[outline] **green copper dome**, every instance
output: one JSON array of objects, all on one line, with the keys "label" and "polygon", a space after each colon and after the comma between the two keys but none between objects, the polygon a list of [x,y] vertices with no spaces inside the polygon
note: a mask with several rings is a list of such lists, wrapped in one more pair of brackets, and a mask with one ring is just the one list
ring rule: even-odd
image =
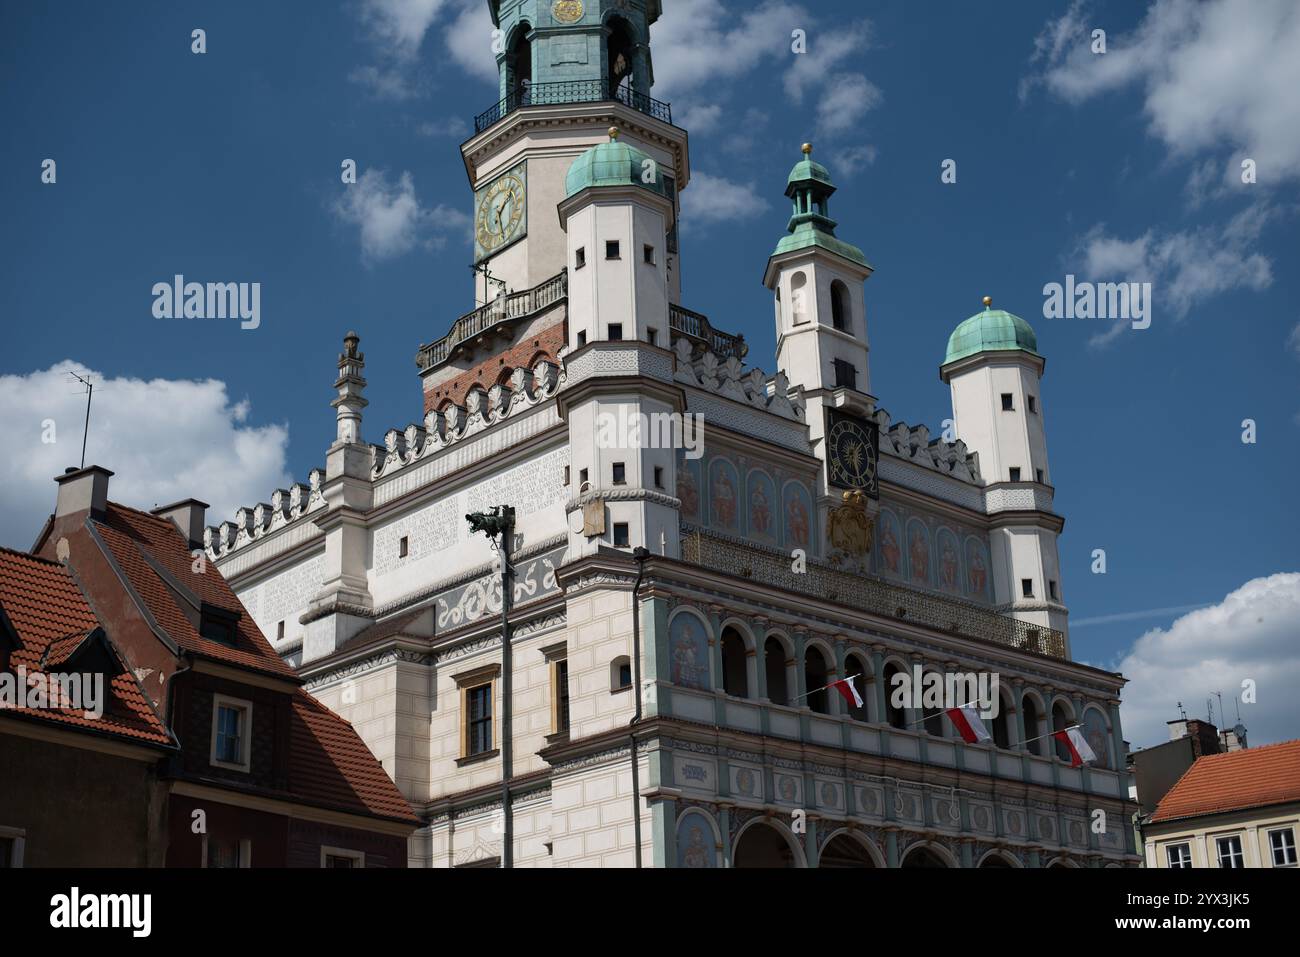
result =
[{"label": "green copper dome", "polygon": [[[589,187],[638,186],[661,195],[666,195],[664,180],[655,161],[642,151],[617,141],[617,130],[611,130],[611,140],[588,149],[573,162],[566,175],[565,183],[566,199]],[[645,181],[646,170],[654,171],[650,182]]]},{"label": "green copper dome", "polygon": [[985,351],[1020,350],[1038,356],[1035,332],[1026,321],[1003,310],[991,308],[991,300],[985,299],[985,309],[959,324],[949,338],[944,365]]},{"label": "green copper dome", "polygon": [[771,256],[776,256],[811,247],[824,249],[869,269],[865,256],[859,248],[835,236],[836,223],[829,215],[829,197],[837,190],[826,168],[811,159],[812,144],[805,143],[802,148],[803,158],[794,165],[787,179],[785,194],[792,202],[792,214],[787,225],[787,234],[778,243]]}]

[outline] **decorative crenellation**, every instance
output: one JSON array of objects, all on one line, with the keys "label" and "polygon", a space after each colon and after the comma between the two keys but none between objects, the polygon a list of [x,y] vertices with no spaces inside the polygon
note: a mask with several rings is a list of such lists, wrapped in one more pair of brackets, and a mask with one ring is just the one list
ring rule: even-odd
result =
[{"label": "decorative crenellation", "polygon": [[674,380],[763,410],[787,419],[802,422],[806,421],[806,403],[801,386],[792,386],[783,371],[769,377],[759,368],[746,369],[740,359],[734,356],[723,358],[706,349],[696,354],[700,347],[686,338],[678,338],[672,347],[677,359]]},{"label": "decorative crenellation", "polygon": [[309,484],[294,483],[287,489],[276,489],[271,496],[271,502],[237,509],[234,520],[207,527],[204,533],[204,546],[209,559],[214,560],[282,528],[307,514],[325,508],[321,488],[326,471],[322,468],[315,468],[309,474]]},{"label": "decorative crenellation", "polygon": [[958,440],[950,443],[940,438],[931,439],[927,425],[908,426],[905,422],[891,423],[889,412],[877,406],[871,418],[877,423],[880,435],[880,451],[937,471],[971,484],[982,484],[977,453],[968,452],[964,441]]}]

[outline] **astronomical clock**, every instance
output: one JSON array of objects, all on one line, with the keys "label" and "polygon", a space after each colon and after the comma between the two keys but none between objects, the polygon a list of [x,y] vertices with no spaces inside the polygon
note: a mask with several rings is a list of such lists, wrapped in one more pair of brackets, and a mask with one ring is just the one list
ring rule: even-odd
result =
[{"label": "astronomical clock", "polygon": [[826,458],[829,484],[837,488],[860,491],[872,498],[879,498],[877,469],[879,443],[878,428],[875,423],[838,410],[826,409]]},{"label": "astronomical clock", "polygon": [[475,263],[480,262],[495,254],[503,248],[526,235],[527,225],[527,188],[526,163],[521,163],[510,170],[498,176],[475,193]]}]

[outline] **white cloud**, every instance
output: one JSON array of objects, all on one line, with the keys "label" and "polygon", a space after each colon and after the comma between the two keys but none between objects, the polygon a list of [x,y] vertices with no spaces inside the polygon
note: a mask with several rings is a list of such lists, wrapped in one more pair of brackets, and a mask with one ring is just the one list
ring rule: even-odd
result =
[{"label": "white cloud", "polygon": [[689,187],[681,194],[683,226],[704,225],[720,222],[730,222],[751,218],[766,210],[768,203],[756,191],[754,184],[737,184],[724,178],[697,171],[692,175]]},{"label": "white cloud", "polygon": [[[1195,305],[1216,294],[1240,288],[1260,291],[1271,285],[1273,278],[1271,259],[1250,249],[1265,225],[1279,214],[1277,209],[1260,201],[1238,213],[1222,227],[1202,227],[1180,231],[1151,230],[1127,240],[1110,234],[1100,223],[1081,238],[1072,257],[1067,257],[1067,269],[1080,277],[1099,282],[1152,282],[1152,320],[1158,322],[1164,315],[1179,320]],[[1132,326],[1117,321],[1089,341],[1093,347],[1107,345]]]},{"label": "white cloud", "polygon": [[[266,501],[273,490],[292,481],[285,468],[288,425],[249,425],[250,403],[232,401],[222,381],[112,378],[68,359],[43,371],[0,376],[0,401],[7,413],[0,420],[0,441],[9,452],[0,461],[0,479],[6,489],[0,509],[0,542],[21,549],[29,548],[56,501],[55,477],[80,462],[86,396],[69,371],[91,376],[95,384],[85,461],[114,471],[108,491],[112,500],[146,509],[192,496],[210,503],[209,525],[231,517],[237,507]],[[48,420],[53,423],[55,442],[43,442]]]},{"label": "white cloud", "polygon": [[1290,0],[1161,0],[1150,7],[1140,25],[1128,36],[1108,35],[1106,54],[1091,53],[1089,32],[1105,25],[1077,0],[1062,17],[1048,23],[1038,37],[1031,62],[1037,70],[1022,83],[1022,95],[1039,83],[1060,98],[1074,104],[1134,84],[1141,86],[1150,130],[1178,157],[1189,157],[1201,152],[1241,154],[1257,160],[1260,184],[1300,175],[1300,20],[1300,7]]},{"label": "white cloud", "polygon": [[1300,684],[1300,646],[1295,639],[1300,630],[1300,573],[1291,572],[1251,580],[1226,596],[1222,602],[1180,617],[1167,628],[1154,628],[1141,636],[1116,667],[1130,680],[1123,692],[1121,715],[1125,737],[1135,746],[1149,747],[1167,740],[1166,722],[1178,718],[1178,702],[1182,702],[1189,715],[1204,716],[1206,699],[1213,697],[1217,723],[1222,726],[1216,694],[1221,692],[1230,723],[1237,721],[1232,699],[1242,695],[1242,681],[1249,679],[1257,685],[1257,704],[1240,704],[1242,720],[1254,745],[1300,737],[1300,700],[1294,692]]},{"label": "white cloud", "polygon": [[485,4],[476,0],[361,0],[356,9],[377,62],[358,67],[351,71],[349,79],[368,88],[377,97],[396,100],[409,99],[423,92],[427,86],[416,78],[423,74],[419,55],[428,34],[439,22],[443,23],[440,33],[445,53],[471,75],[491,82],[497,79],[495,56],[492,50],[493,27]]},{"label": "white cloud", "polygon": [[833,149],[830,154],[830,161],[834,176],[838,179],[851,177],[866,166],[874,163],[877,157],[877,148],[872,145],[856,145]]},{"label": "white cloud", "polygon": [[420,121],[415,124],[415,130],[418,135],[433,138],[448,137],[458,139],[463,138],[469,134],[470,130],[468,122],[459,116],[450,116],[445,118]]},{"label": "white cloud", "polygon": [[851,24],[819,29],[809,32],[806,52],[793,56],[793,63],[784,75],[783,81],[786,94],[796,104],[802,103],[805,92],[815,89],[829,80],[833,83],[845,78],[842,67],[845,60],[868,49],[873,41],[869,20]]},{"label": "white cloud", "polygon": [[679,110],[676,119],[679,125],[693,133],[704,133],[712,131],[717,125],[723,114],[722,106],[715,104],[709,104],[697,105],[688,103],[685,107]]},{"label": "white cloud", "polygon": [[1300,360],[1300,323],[1298,323],[1291,331],[1287,339],[1287,346],[1295,355]]},{"label": "white cloud", "polygon": [[816,128],[818,135],[835,136],[858,128],[861,120],[865,114],[879,105],[883,98],[880,90],[862,74],[848,74],[838,78],[824,89],[818,102]]},{"label": "white cloud", "polygon": [[498,80],[498,69],[495,54],[492,49],[494,28],[485,3],[480,0],[459,0],[459,9],[450,24],[442,30],[444,47],[451,58],[473,77],[495,84]]},{"label": "white cloud", "polygon": [[333,201],[331,210],[341,222],[358,227],[363,262],[369,264],[402,255],[418,245],[428,248],[440,248],[445,244],[448,234],[468,230],[470,219],[464,212],[441,205],[431,209],[422,207],[415,193],[412,174],[403,171],[394,183],[383,170],[368,169],[360,177],[357,183],[343,186],[343,193]]}]

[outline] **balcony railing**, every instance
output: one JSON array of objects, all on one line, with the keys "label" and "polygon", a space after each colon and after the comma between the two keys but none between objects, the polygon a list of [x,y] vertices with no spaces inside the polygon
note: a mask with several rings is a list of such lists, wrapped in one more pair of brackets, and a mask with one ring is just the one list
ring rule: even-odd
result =
[{"label": "balcony railing", "polygon": [[700,530],[683,526],[682,557],[688,563],[748,579],[797,594],[822,598],[879,616],[914,623],[948,634],[971,638],[1023,651],[1061,659],[1066,658],[1064,637],[1061,632],[1005,616],[971,603],[841,571],[809,561],[805,574],[792,572],[789,554],[758,546],[736,543]]},{"label": "balcony railing", "polygon": [[516,109],[527,106],[568,104],[614,100],[620,102],[656,119],[671,124],[671,108],[669,104],[632,90],[628,84],[611,91],[609,81],[593,79],[534,84],[516,89],[492,107],[475,117],[475,134],[479,133]]},{"label": "balcony railing", "polygon": [[567,270],[531,288],[499,297],[460,317],[454,324],[448,336],[420,347],[416,357],[417,366],[423,372],[447,361],[456,345],[490,330],[497,325],[507,321],[529,317],[551,306],[567,297]]},{"label": "balcony railing", "polygon": [[739,359],[743,359],[748,351],[742,335],[734,335],[721,332],[713,328],[705,316],[674,304],[670,304],[669,326],[674,337],[681,336],[703,345],[710,351],[724,359],[734,356]]}]

